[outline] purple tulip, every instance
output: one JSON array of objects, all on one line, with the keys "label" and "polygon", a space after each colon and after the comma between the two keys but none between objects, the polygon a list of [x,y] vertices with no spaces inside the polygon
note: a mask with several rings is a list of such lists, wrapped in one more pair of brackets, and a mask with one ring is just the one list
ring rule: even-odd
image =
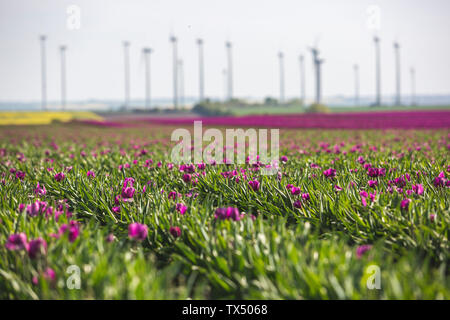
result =
[{"label": "purple tulip", "polygon": [[368,205],[367,204],[366,198],[368,197],[368,193],[367,192],[363,190],[364,191],[360,191],[361,200],[362,204],[364,207]]},{"label": "purple tulip", "polygon": [[106,241],[109,243],[113,242],[115,238],[115,236],[111,233],[106,237]]},{"label": "purple tulip", "polygon": [[385,176],[386,172],[386,169],[384,168],[374,168],[370,167],[367,172],[369,177],[372,177]]},{"label": "purple tulip", "polygon": [[192,175],[187,173],[183,175],[183,180],[185,183],[189,183],[190,182],[192,177],[190,176]]},{"label": "purple tulip", "polygon": [[411,202],[411,199],[407,198],[406,198],[402,200],[401,203],[401,209],[408,210],[410,202]]},{"label": "purple tulip", "polygon": [[412,189],[415,193],[419,195],[423,195],[424,191],[424,188],[422,184],[415,184],[417,185],[412,185]]},{"label": "purple tulip", "polygon": [[228,208],[220,208],[216,209],[215,214],[215,219],[223,220],[227,220],[231,219],[234,221],[239,221],[244,216],[242,215],[241,215],[238,208],[230,207],[226,207]]},{"label": "purple tulip", "polygon": [[65,178],[65,174],[62,172],[55,174],[54,179],[59,182],[63,180]]},{"label": "purple tulip", "polygon": [[187,208],[184,204],[178,203],[176,205],[176,211],[177,211],[182,215],[184,215],[187,209]]},{"label": "purple tulip", "polygon": [[258,191],[260,188],[260,182],[257,180],[252,180],[254,181],[249,181],[248,183],[251,188],[255,191]]},{"label": "purple tulip", "polygon": [[25,233],[20,233],[18,234],[14,234],[10,235],[5,246],[8,250],[12,250],[12,251],[25,249],[26,251],[28,248],[27,237]]},{"label": "purple tulip", "polygon": [[70,242],[74,242],[78,237],[80,232],[78,223],[77,222],[72,220],[69,224],[63,224],[59,229],[57,237],[59,237],[63,235],[64,234],[68,234],[68,237]]},{"label": "purple tulip", "polygon": [[178,197],[178,193],[174,191],[172,191],[168,193],[168,199],[170,199],[174,200]]},{"label": "purple tulip", "polygon": [[46,194],[46,190],[44,185],[41,186],[38,181],[35,191],[34,189],[34,191],[36,195],[41,196],[42,196]]},{"label": "purple tulip", "polygon": [[52,281],[52,282],[55,281],[56,278],[56,274],[54,270],[50,268],[47,268],[43,273],[43,275],[44,279]]},{"label": "purple tulip", "polygon": [[172,227],[174,226],[170,227],[169,231],[171,235],[175,238],[177,238],[181,236],[181,230],[178,226]]},{"label": "purple tulip", "polygon": [[404,175],[403,175],[399,177],[394,180],[394,183],[397,187],[402,188],[406,186],[406,181]]},{"label": "purple tulip", "polygon": [[120,206],[115,206],[117,207],[112,207],[112,211],[117,214],[120,213],[120,208],[121,210]]},{"label": "purple tulip", "polygon": [[30,241],[28,245],[28,253],[30,258],[32,259],[36,258],[39,254],[43,254],[45,255],[47,251],[47,244],[45,240],[39,237],[40,238],[35,239]]},{"label": "purple tulip", "polygon": [[334,178],[336,175],[336,170],[331,168],[329,169],[328,169],[324,171],[323,172],[324,176],[327,178]]},{"label": "purple tulip", "polygon": [[359,259],[368,251],[372,249],[372,245],[360,245],[362,246],[358,246],[356,250],[356,255],[358,259]]},{"label": "purple tulip", "polygon": [[121,196],[124,200],[125,202],[128,199],[132,199],[135,192],[135,189],[132,187],[123,187],[122,189]]},{"label": "purple tulip", "polygon": [[361,197],[361,202],[364,207],[368,206],[367,205],[367,202],[365,197]]},{"label": "purple tulip", "polygon": [[434,186],[437,187],[444,187],[446,184],[445,173],[442,171],[434,180]]},{"label": "purple tulip", "polygon": [[293,204],[294,207],[297,208],[301,208],[302,206],[302,204],[300,200],[296,200]]},{"label": "purple tulip", "polygon": [[186,165],[184,164],[180,166],[179,171],[187,173],[194,173],[195,171],[195,166],[193,164],[189,165]]},{"label": "purple tulip", "polygon": [[36,216],[44,211],[46,207],[46,202],[36,201],[30,205],[28,205],[26,211],[28,215],[33,217]]},{"label": "purple tulip", "polygon": [[369,180],[368,183],[369,187],[374,188],[377,186],[378,186],[378,181],[374,180]]},{"label": "purple tulip", "polygon": [[147,225],[141,224],[136,222],[131,224],[130,224],[128,228],[128,235],[130,239],[133,239],[138,241],[142,241],[146,239],[147,237],[148,232],[148,228]]},{"label": "purple tulip", "polygon": [[369,197],[368,196],[368,193],[366,191],[362,190],[361,192],[360,190],[360,195],[365,198]]},{"label": "purple tulip", "polygon": [[123,186],[124,188],[129,187],[133,187],[134,183],[135,183],[135,179],[131,177],[127,177],[129,178],[125,178],[124,181]]},{"label": "purple tulip", "polygon": [[16,175],[16,178],[20,180],[24,180],[26,173],[21,171],[17,171],[15,177]]},{"label": "purple tulip", "polygon": [[19,212],[23,212],[26,207],[26,205],[22,203],[20,204],[19,205],[18,210]]}]

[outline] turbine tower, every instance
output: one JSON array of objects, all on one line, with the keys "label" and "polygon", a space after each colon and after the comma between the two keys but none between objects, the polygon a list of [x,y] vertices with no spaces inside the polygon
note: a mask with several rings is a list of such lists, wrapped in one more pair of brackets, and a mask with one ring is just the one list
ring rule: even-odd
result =
[{"label": "turbine tower", "polygon": [[179,75],[178,73],[179,87],[178,85],[179,91],[180,103],[181,107],[184,107],[184,78],[183,61],[184,60],[180,59],[178,61],[178,69]]},{"label": "turbine tower", "polygon": [[173,49],[173,102],[174,108],[178,108],[178,70],[177,45],[177,39],[173,34],[170,38],[171,43],[172,41]]},{"label": "turbine tower", "polygon": [[313,62],[315,67],[316,79],[316,96],[315,103],[320,105],[321,101],[321,65],[323,64],[324,60],[319,58],[319,50],[315,47],[311,49],[313,57]]},{"label": "turbine tower", "polygon": [[414,106],[416,105],[415,81],[415,68],[413,67],[412,66],[410,70],[411,78],[411,105]]},{"label": "turbine tower", "polygon": [[130,97],[130,67],[129,50],[130,42],[126,41],[123,42],[124,56],[124,95],[125,93],[124,99],[125,97],[124,104],[124,110],[128,109],[129,105]]},{"label": "turbine tower", "polygon": [[380,44],[379,46],[380,39],[377,35],[374,38],[375,49],[376,69],[376,97],[375,106],[380,106],[381,104],[381,75],[380,54]]},{"label": "turbine tower", "polygon": [[233,81],[232,74],[233,76],[232,69],[232,45],[230,41],[227,41],[226,44],[227,56],[228,66],[227,70],[228,80],[228,100],[231,101],[233,97]]},{"label": "turbine tower", "polygon": [[200,102],[204,100],[204,67],[203,48],[203,40],[199,38],[197,41],[199,52],[199,100]]},{"label": "turbine tower", "polygon": [[42,110],[46,111],[47,107],[46,84],[46,53],[45,46],[46,38],[45,34],[40,36],[41,54],[41,102]]},{"label": "turbine tower", "polygon": [[63,46],[60,46],[61,68],[61,107],[64,111],[66,107],[66,52],[67,48],[65,45],[61,45]]},{"label": "turbine tower", "polygon": [[359,68],[358,64],[355,64],[354,67],[355,85],[355,106],[359,106],[359,86],[360,88],[359,79]]},{"label": "turbine tower", "polygon": [[400,76],[401,78],[400,61],[400,47],[398,42],[394,42],[394,48],[396,64],[396,94],[395,105],[400,107],[401,103],[401,81]]},{"label": "turbine tower", "polygon": [[283,104],[285,99],[284,84],[284,57],[283,52],[280,51],[278,54],[279,62],[279,74],[280,80],[280,92],[279,103],[282,104]]},{"label": "turbine tower", "polygon": [[304,60],[304,56],[302,55],[299,56],[300,75],[300,97],[304,106],[306,98],[305,87],[305,75]]},{"label": "turbine tower", "polygon": [[145,109],[149,109],[151,105],[151,88],[150,67],[150,54],[154,51],[150,48],[143,48],[142,52],[144,56],[145,70]]},{"label": "turbine tower", "polygon": [[228,84],[227,71],[224,67],[222,70],[223,83],[224,95],[224,102],[227,101],[228,97]]}]

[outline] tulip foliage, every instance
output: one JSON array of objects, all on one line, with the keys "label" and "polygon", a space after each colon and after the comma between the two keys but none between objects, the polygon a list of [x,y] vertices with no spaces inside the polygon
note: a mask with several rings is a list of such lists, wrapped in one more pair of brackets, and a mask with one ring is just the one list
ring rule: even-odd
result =
[{"label": "tulip foliage", "polygon": [[[367,130],[312,130],[282,129],[280,136],[280,161],[275,175],[261,174],[261,164],[172,163],[170,134],[174,128],[167,124],[142,125],[137,128],[73,124],[0,128],[0,299],[358,299],[450,299],[450,282],[448,277],[450,206],[450,132],[444,129],[422,130],[379,129]],[[369,286],[371,274],[367,271],[374,265],[379,268],[380,288]]]}]

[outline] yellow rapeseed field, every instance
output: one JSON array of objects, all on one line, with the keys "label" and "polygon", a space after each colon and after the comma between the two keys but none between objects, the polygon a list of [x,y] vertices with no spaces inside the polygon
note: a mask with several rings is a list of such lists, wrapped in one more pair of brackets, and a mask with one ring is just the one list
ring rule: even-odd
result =
[{"label": "yellow rapeseed field", "polygon": [[48,111],[22,112],[8,112],[0,112],[0,125],[36,125],[49,124],[55,121],[66,122],[77,119],[102,120],[102,117],[92,112],[86,111],[74,112],[66,111],[68,112]]}]

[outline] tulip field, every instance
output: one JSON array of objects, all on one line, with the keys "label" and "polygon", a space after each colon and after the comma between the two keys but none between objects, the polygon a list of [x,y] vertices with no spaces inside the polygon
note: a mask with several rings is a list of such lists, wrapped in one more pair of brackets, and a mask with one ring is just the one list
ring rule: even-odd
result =
[{"label": "tulip field", "polygon": [[[354,128],[349,122],[329,127],[297,129],[293,119],[274,123],[280,130],[280,160],[277,175],[262,175],[260,163],[242,165],[202,163],[173,164],[169,155],[175,143],[170,140],[172,131],[182,125],[189,129],[193,121],[141,121],[137,126],[80,122],[0,127],[0,299],[450,299],[449,261],[450,191],[450,147],[449,112],[443,112],[431,118],[415,117],[410,121],[393,117],[384,128],[381,114],[371,129]],[[203,126],[233,126],[234,120],[218,122],[211,120]],[[249,126],[264,126],[255,120]],[[234,126],[244,127],[242,118]]]}]

